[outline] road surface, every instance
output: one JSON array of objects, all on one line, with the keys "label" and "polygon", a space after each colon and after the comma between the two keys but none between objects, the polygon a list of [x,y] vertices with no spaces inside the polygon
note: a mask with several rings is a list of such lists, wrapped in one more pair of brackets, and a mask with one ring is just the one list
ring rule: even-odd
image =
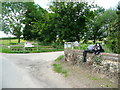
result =
[{"label": "road surface", "polygon": [[63,54],[65,52],[61,51],[60,52],[56,52],[42,53],[38,53],[20,54],[8,54],[2,53],[0,54],[0,58],[2,58],[2,67],[0,69],[2,68],[2,88],[65,88],[72,87],[66,83],[63,76],[56,73],[52,70],[52,66],[51,65],[53,60],[55,60],[58,56]]}]

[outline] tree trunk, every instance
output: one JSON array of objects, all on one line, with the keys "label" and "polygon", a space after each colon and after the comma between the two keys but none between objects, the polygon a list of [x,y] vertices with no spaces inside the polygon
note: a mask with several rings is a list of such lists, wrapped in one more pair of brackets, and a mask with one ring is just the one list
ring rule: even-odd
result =
[{"label": "tree trunk", "polygon": [[93,40],[94,40],[93,42],[95,45],[96,41],[96,35],[94,34]]},{"label": "tree trunk", "polygon": [[20,36],[18,36],[18,43],[20,43]]},{"label": "tree trunk", "polygon": [[95,45],[96,41],[96,40],[95,37],[93,42]]}]

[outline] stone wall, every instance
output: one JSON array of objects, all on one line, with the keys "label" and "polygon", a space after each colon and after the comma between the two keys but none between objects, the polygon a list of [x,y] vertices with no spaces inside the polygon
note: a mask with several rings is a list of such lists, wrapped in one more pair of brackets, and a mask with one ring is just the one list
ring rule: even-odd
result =
[{"label": "stone wall", "polygon": [[115,54],[105,53],[101,53],[98,55],[93,54],[95,53],[87,53],[87,62],[83,63],[82,60],[83,62],[83,51],[81,50],[66,50],[68,49],[64,50],[65,57],[65,61],[67,61],[74,65],[79,65],[83,66],[84,63],[86,65],[92,67],[91,70],[92,72],[104,74],[105,75],[111,79],[113,78],[117,80],[119,79],[120,73],[119,71],[120,67],[119,69],[120,61],[120,54]]}]

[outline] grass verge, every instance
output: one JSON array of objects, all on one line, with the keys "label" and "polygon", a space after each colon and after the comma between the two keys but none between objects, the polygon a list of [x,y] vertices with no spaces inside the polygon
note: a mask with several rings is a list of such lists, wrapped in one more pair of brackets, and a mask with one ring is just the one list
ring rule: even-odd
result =
[{"label": "grass verge", "polygon": [[67,78],[68,74],[67,70],[63,69],[61,64],[53,64],[52,67],[53,65],[53,70],[58,73],[60,73],[64,75],[65,78],[66,76]]},{"label": "grass verge", "polygon": [[57,59],[54,60],[57,61],[58,61],[64,57],[64,55],[60,55]]},{"label": "grass verge", "polygon": [[65,49],[46,49],[34,50],[21,50],[17,51],[19,50],[14,51],[16,50],[11,50],[7,48],[0,48],[0,52],[3,53],[35,53],[48,52],[52,52],[59,51],[63,51]]}]

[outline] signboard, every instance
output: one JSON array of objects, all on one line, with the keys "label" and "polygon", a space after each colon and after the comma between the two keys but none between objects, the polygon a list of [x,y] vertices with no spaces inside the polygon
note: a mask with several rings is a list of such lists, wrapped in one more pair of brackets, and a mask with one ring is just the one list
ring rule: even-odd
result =
[{"label": "signboard", "polygon": [[31,42],[26,42],[24,45],[24,47],[34,47],[34,44],[33,46]]}]

